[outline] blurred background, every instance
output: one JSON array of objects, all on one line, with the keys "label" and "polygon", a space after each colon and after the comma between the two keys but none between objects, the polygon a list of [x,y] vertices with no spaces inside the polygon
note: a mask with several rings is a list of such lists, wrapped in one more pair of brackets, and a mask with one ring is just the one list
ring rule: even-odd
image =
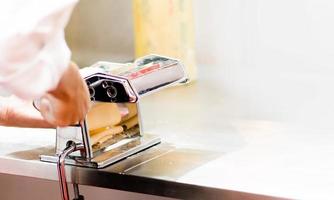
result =
[{"label": "blurred background", "polygon": [[[108,60],[116,62],[125,62],[134,59],[137,55],[153,52],[160,52],[178,57],[184,62],[194,79],[201,80],[205,79],[209,80],[217,91],[221,93],[226,109],[230,109],[231,116],[265,120],[275,120],[302,126],[329,128],[334,117],[334,110],[332,90],[334,70],[333,66],[334,62],[334,28],[331,24],[334,18],[334,2],[327,0],[283,0],[279,1],[271,0],[223,0],[219,1],[211,0],[166,0],[162,1],[146,0],[123,1],[117,0],[81,0],[74,12],[67,29],[67,39],[73,52],[73,59],[83,66],[87,66],[99,60]],[[179,29],[175,27],[183,23],[183,28]],[[183,41],[178,38],[178,34],[183,36]],[[138,29],[139,24],[145,30]]]}]

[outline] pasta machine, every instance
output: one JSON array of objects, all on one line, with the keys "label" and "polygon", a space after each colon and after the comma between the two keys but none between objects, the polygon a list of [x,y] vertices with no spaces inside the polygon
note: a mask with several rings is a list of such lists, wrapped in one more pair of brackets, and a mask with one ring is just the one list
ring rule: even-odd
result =
[{"label": "pasta machine", "polygon": [[[141,97],[158,91],[164,88],[187,81],[184,69],[182,65],[178,60],[158,55],[149,55],[138,59],[131,63],[123,64],[107,62],[98,62],[92,66],[81,69],[81,73],[88,86],[91,100],[91,107],[85,119],[82,123],[76,125],[65,127],[58,127],[56,130],[56,140],[55,151],[53,155],[40,155],[42,161],[58,163],[58,171],[62,194],[63,199],[68,199],[68,195],[65,172],[65,164],[77,166],[96,168],[102,168],[159,143],[161,138],[153,135],[144,134],[141,120],[140,105],[140,101]],[[76,199],[84,199],[78,194],[77,185],[74,185]]]}]

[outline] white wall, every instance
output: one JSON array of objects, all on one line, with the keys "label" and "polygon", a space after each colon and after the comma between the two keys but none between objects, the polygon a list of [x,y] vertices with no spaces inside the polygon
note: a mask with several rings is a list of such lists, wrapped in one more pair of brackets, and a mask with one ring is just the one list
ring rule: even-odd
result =
[{"label": "white wall", "polygon": [[[227,96],[226,100],[227,104],[233,101],[237,108],[231,108],[231,115],[248,118],[256,118],[262,120],[275,120],[312,128],[318,127],[325,128],[331,127],[334,116],[334,96],[332,90],[334,83],[334,28],[333,24],[334,16],[334,2],[329,0],[283,0],[279,1],[273,0],[224,0],[220,1],[210,0],[205,1],[195,0],[195,7],[197,42],[197,54],[201,65],[199,69],[207,77],[214,78],[222,88],[222,92]],[[218,72],[213,66],[218,67]]]}]

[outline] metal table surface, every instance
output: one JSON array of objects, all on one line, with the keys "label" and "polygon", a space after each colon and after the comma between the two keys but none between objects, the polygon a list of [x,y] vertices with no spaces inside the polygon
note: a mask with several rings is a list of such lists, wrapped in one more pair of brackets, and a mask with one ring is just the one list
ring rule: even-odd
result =
[{"label": "metal table surface", "polygon": [[[276,197],[306,199],[330,199],[334,194],[333,188],[334,184],[334,164],[332,160],[334,153],[334,135],[330,129],[312,129],[280,121],[257,119],[237,114],[238,102],[228,98],[219,85],[204,77],[196,83],[180,87],[172,88],[144,98],[142,104],[145,132],[161,135],[163,143],[144,151],[101,170],[73,167],[68,168],[68,180],[74,180],[80,184],[186,199],[221,199],[222,197],[255,199]],[[55,141],[55,131],[50,129],[29,129],[0,127],[0,173],[31,177],[57,181],[56,165],[39,161],[39,155],[53,150]]]}]

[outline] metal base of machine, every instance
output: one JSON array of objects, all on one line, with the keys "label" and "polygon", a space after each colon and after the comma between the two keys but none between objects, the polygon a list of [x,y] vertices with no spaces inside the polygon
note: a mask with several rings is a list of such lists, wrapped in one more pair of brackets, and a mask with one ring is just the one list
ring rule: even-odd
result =
[{"label": "metal base of machine", "polygon": [[[95,168],[103,168],[107,166],[123,159],[159,143],[161,142],[159,137],[152,135],[146,134],[143,136],[139,136],[131,138],[122,139],[122,140],[114,144],[109,146],[92,159],[88,159],[76,156],[69,156],[65,161],[66,164],[76,166]],[[58,162],[58,155],[41,155],[39,160],[46,162],[50,162],[54,163]]]}]

